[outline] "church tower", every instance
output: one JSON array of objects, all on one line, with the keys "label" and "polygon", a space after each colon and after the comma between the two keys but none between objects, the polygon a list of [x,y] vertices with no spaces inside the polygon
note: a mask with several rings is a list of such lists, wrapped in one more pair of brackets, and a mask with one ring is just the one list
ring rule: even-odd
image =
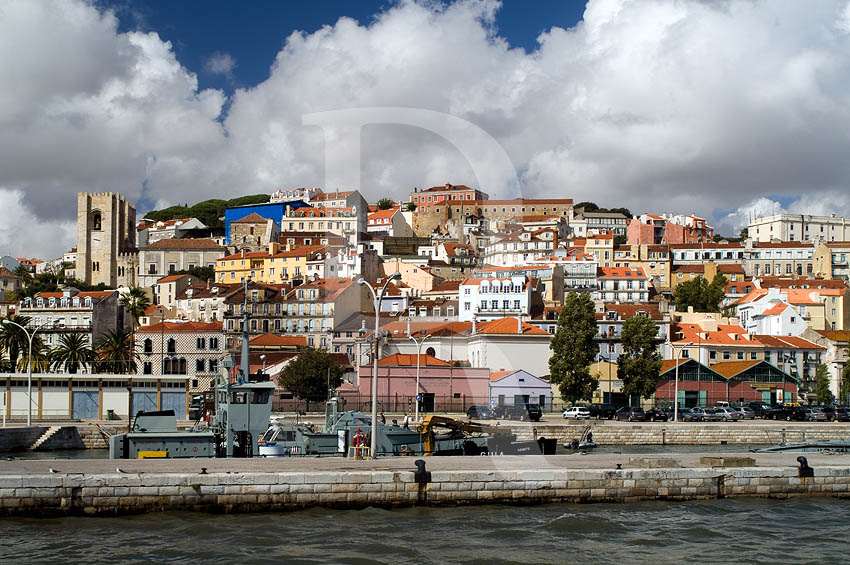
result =
[{"label": "church tower", "polygon": [[84,192],[78,193],[77,252],[76,278],[93,285],[103,283],[111,288],[134,285],[136,278],[137,251],[135,247],[136,217],[135,207],[117,193],[93,193]]}]

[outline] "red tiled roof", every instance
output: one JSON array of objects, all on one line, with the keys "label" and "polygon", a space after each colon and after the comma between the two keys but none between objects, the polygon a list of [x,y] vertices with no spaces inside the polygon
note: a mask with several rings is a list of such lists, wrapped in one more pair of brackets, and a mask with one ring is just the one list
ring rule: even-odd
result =
[{"label": "red tiled roof", "polygon": [[506,371],[497,371],[491,372],[490,377],[490,381],[496,381],[518,371],[514,370],[508,370]]},{"label": "red tiled roof", "polygon": [[761,316],[769,316],[781,314],[782,312],[786,310],[789,306],[783,302],[780,302],[762,312]]},{"label": "red tiled roof", "polygon": [[223,330],[223,322],[172,322],[164,321],[148,326],[144,326],[138,329],[136,333],[156,333],[207,332],[219,332]]},{"label": "red tiled roof", "polygon": [[287,336],[270,333],[266,333],[250,338],[249,346],[284,347],[294,346],[298,347],[307,347],[307,339],[303,336]]},{"label": "red tiled roof", "polygon": [[719,362],[711,365],[711,369],[728,379],[729,379],[749,369],[754,366],[763,362],[760,360],[748,360],[746,361],[735,361]]},{"label": "red tiled roof", "polygon": [[157,280],[156,283],[159,284],[177,281],[178,280],[184,277],[188,277],[188,274],[177,274],[173,275],[169,275]]},{"label": "red tiled roof", "polygon": [[165,239],[159,240],[142,249],[149,250],[167,249],[170,250],[202,250],[225,251],[225,248],[221,246],[212,239],[194,238],[183,238],[179,239]]},{"label": "red tiled roof", "polygon": [[450,363],[427,354],[395,354],[384,357],[378,361],[378,366],[417,366],[417,358],[420,366],[430,366],[449,367]]},{"label": "red tiled roof", "polygon": [[352,191],[344,191],[342,192],[326,193],[322,193],[317,195],[310,199],[310,201],[323,201],[339,199],[345,199],[354,192]]},{"label": "red tiled roof", "polygon": [[485,322],[477,323],[476,334],[496,334],[529,335],[544,335],[549,336],[548,332],[536,326],[531,325],[526,322],[521,322],[521,333],[518,329],[518,319],[514,317],[508,317]]},{"label": "red tiled roof", "polygon": [[451,280],[440,284],[434,287],[429,291],[428,291],[423,294],[438,293],[455,293],[459,292],[460,280]]},{"label": "red tiled roof", "polygon": [[269,220],[255,212],[237,220],[232,221],[231,224],[236,223],[265,223]]},{"label": "red tiled roof", "polygon": [[430,187],[431,188],[421,190],[420,192],[430,192],[453,191],[463,191],[474,190],[469,187],[465,185],[452,185],[447,183],[446,185]]},{"label": "red tiled roof", "polygon": [[622,278],[643,279],[648,278],[645,274],[642,267],[600,267],[599,270],[600,273],[599,278]]},{"label": "red tiled roof", "polygon": [[368,219],[369,221],[381,219],[390,218],[401,210],[399,207],[390,208],[390,209],[383,210],[379,210],[368,215]]},{"label": "red tiled roof", "polygon": [[605,321],[606,317],[608,311],[615,311],[619,316],[619,318],[625,320],[638,314],[638,312],[642,312],[655,320],[663,320],[664,317],[657,304],[653,303],[619,304],[611,304],[607,303],[603,305],[604,311],[595,314],[597,320]]}]

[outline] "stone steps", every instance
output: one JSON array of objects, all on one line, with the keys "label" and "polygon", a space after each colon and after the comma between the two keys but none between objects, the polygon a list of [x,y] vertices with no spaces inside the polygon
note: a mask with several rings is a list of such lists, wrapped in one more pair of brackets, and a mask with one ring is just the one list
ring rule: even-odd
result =
[{"label": "stone steps", "polygon": [[27,449],[30,451],[37,451],[39,447],[40,447],[58,432],[62,429],[62,426],[51,426]]}]

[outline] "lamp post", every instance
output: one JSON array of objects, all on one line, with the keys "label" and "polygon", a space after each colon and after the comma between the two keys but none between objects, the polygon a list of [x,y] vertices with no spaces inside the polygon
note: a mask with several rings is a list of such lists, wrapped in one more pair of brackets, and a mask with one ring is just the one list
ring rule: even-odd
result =
[{"label": "lamp post", "polygon": [[231,393],[230,389],[231,383],[231,371],[235,365],[234,360],[232,356],[226,356],[222,364],[225,371],[225,400],[226,408],[225,412],[227,421],[223,422],[226,441],[226,457],[230,459],[233,455],[233,442],[230,421],[230,407]]},{"label": "lamp post", "polygon": [[38,330],[47,325],[50,321],[47,320],[41,324],[31,333],[22,325],[7,319],[2,321],[3,324],[11,324],[21,329],[28,336],[28,352],[27,375],[28,382],[27,389],[28,404],[27,421],[27,426],[31,426],[32,420],[32,403],[31,399],[32,385],[32,345],[34,337]]},{"label": "lamp post", "polygon": [[677,352],[676,346],[670,343],[670,345],[674,352],[675,376],[674,401],[674,422],[678,421],[678,386],[679,364],[679,356],[682,350],[686,347],[694,345],[693,341],[680,345]]},{"label": "lamp post", "polygon": [[373,303],[375,314],[375,328],[374,332],[375,346],[375,354],[373,360],[373,371],[371,387],[372,406],[371,407],[371,426],[370,449],[370,458],[374,460],[376,456],[377,438],[377,392],[379,340],[380,322],[380,304],[387,287],[391,281],[402,278],[400,272],[395,272],[384,282],[379,293],[376,293],[371,284],[362,278],[358,279],[358,284],[364,286],[369,290],[373,297]]},{"label": "lamp post", "polygon": [[425,341],[431,337],[428,333],[418,340],[411,334],[410,324],[410,320],[408,317],[408,325],[407,332],[408,336],[417,346],[417,365],[416,378],[415,393],[416,399],[414,421],[419,422],[419,404],[420,382],[420,364],[421,348]]}]

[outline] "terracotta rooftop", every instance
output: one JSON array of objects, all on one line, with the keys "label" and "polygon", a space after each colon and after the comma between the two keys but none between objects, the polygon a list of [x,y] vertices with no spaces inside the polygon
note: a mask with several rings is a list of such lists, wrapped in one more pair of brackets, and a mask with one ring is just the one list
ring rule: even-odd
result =
[{"label": "terracotta rooftop", "polygon": [[525,322],[521,322],[521,331],[519,330],[518,319],[513,317],[508,317],[490,321],[477,323],[476,334],[492,334],[533,335],[542,335],[549,336],[548,332],[538,327]]},{"label": "terracotta rooftop", "polygon": [[266,333],[250,338],[249,346],[266,347],[307,347],[307,339],[303,336],[297,336],[279,335],[271,333]]},{"label": "terracotta rooftop", "polygon": [[164,333],[197,332],[221,332],[223,329],[223,322],[174,322],[164,321],[148,326],[144,326],[136,330],[136,333]]},{"label": "terracotta rooftop", "polygon": [[450,363],[427,354],[395,354],[384,357],[378,361],[378,366],[417,366],[417,362],[421,366],[428,366],[449,367]]},{"label": "terracotta rooftop", "polygon": [[265,223],[269,220],[255,212],[237,220],[232,221],[231,224],[236,223]]},{"label": "terracotta rooftop", "polygon": [[142,249],[149,250],[156,250],[160,249],[169,250],[216,250],[225,251],[225,249],[212,239],[196,238],[181,238],[179,239],[163,239],[155,242]]}]

